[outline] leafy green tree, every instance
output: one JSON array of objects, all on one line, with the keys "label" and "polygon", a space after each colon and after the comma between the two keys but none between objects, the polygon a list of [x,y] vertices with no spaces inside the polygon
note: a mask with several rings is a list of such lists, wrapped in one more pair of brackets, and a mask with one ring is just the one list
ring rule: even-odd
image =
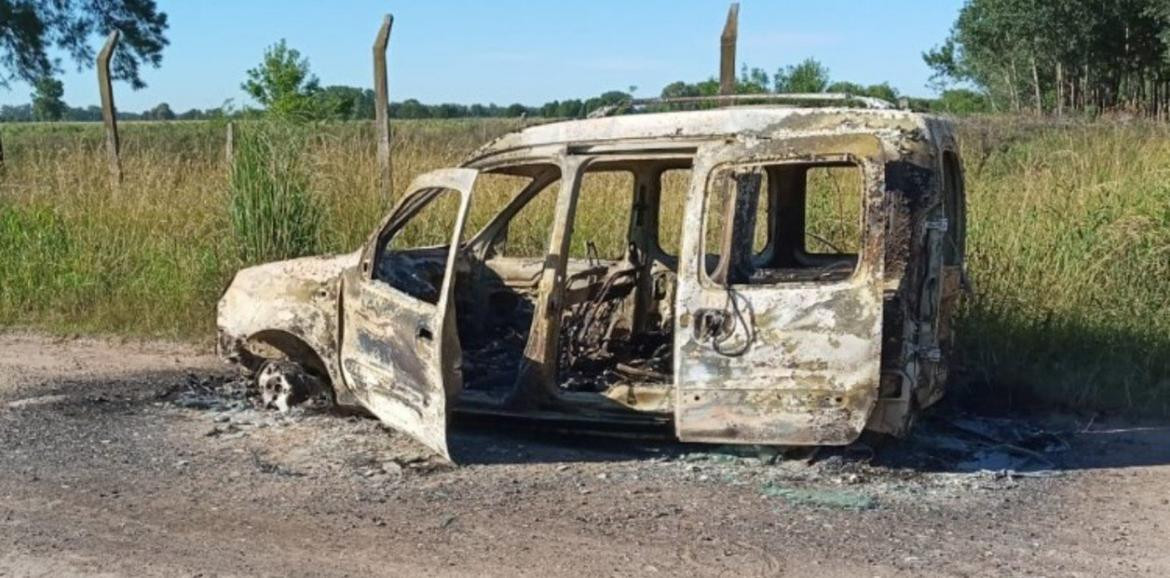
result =
[{"label": "leafy green tree", "polygon": [[956,84],[970,86],[984,94],[991,109],[1028,110],[1039,113],[1120,108],[1163,115],[1170,104],[1170,3],[1165,0],[965,0],[947,41],[922,55],[934,72],[932,82],[942,89]]},{"label": "leafy green tree", "polygon": [[303,58],[298,50],[287,47],[287,42],[283,39],[266,50],[260,65],[247,71],[247,80],[240,86],[243,90],[265,108],[268,114],[281,118],[308,120],[321,117],[323,113],[314,97],[319,90],[319,80],[311,73],[308,58]]},{"label": "leafy green tree", "polygon": [[824,93],[830,82],[830,70],[814,58],[808,58],[798,64],[780,68],[773,78],[773,88],[776,93]]},{"label": "leafy green tree", "polygon": [[866,95],[866,87],[859,84],[847,81],[835,81],[826,88],[826,92],[833,93],[838,93],[854,95]]},{"label": "leafy green tree", "polygon": [[62,98],[64,93],[62,82],[51,77],[45,76],[36,80],[32,97],[33,116],[40,121],[60,121],[68,108]]},{"label": "leafy green tree", "polygon": [[396,114],[391,115],[399,118],[410,119],[421,119],[430,118],[430,109],[415,99],[407,99],[398,106]]},{"label": "leafy green tree", "polygon": [[701,96],[697,85],[692,84],[681,81],[676,81],[665,86],[660,93],[660,97],[665,99],[694,97]]},{"label": "leafy green tree", "polygon": [[982,94],[969,89],[950,89],[942,92],[939,98],[932,106],[933,110],[960,115],[983,113],[989,111],[986,97]]},{"label": "leafy green tree", "polygon": [[581,100],[575,99],[571,99],[562,101],[559,103],[556,116],[566,118],[580,118],[583,114],[583,104]]},{"label": "leafy green tree", "polygon": [[750,68],[744,63],[736,82],[736,94],[762,94],[769,92],[770,82],[769,75],[763,69],[757,68]]},{"label": "leafy green tree", "polygon": [[314,93],[315,109],[322,118],[334,120],[347,120],[370,119],[374,118],[374,94],[372,90],[348,86],[334,85],[322,88]]},{"label": "leafy green tree", "polygon": [[163,102],[148,111],[144,112],[142,116],[146,119],[160,121],[168,121],[176,119],[176,115],[167,103]]},{"label": "leafy green tree", "polygon": [[139,75],[140,66],[144,63],[157,67],[161,63],[162,51],[168,42],[164,35],[168,25],[166,14],[158,11],[155,0],[0,0],[0,86],[6,87],[11,80],[18,79],[33,84],[60,71],[60,64],[47,54],[52,47],[60,50],[80,66],[93,67],[95,54],[90,41],[96,36],[105,36],[115,29],[121,31],[122,37],[111,66],[114,78],[128,82],[136,89],[145,86]]},{"label": "leafy green tree", "polygon": [[897,90],[892,87],[887,81],[882,83],[871,85],[865,88],[863,94],[868,96],[885,100],[892,103],[897,101],[900,96]]}]

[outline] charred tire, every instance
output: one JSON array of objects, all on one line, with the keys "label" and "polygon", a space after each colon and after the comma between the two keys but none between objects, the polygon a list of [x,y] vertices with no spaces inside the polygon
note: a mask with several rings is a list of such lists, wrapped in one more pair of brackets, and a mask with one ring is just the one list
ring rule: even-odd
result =
[{"label": "charred tire", "polygon": [[306,372],[300,364],[286,360],[271,359],[263,362],[255,374],[254,380],[263,407],[276,409],[286,413],[290,408],[306,401],[321,391],[320,382],[313,376]]}]

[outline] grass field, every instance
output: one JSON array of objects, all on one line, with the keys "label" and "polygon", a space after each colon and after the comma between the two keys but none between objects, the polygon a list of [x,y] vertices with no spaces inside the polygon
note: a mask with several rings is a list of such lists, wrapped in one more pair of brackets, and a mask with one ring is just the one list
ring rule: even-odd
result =
[{"label": "grass field", "polygon": [[[375,192],[374,138],[369,124],[332,124],[315,131],[240,133],[236,164],[230,167],[224,156],[224,127],[213,123],[127,124],[123,125],[124,184],[114,188],[106,170],[99,125],[0,125],[7,165],[0,177],[0,324],[65,332],[129,334],[205,340],[212,334],[214,302],[237,268],[268,256],[351,250],[364,240],[388,205]],[[981,398],[1027,401],[1037,398],[1083,407],[1123,408],[1152,413],[1170,413],[1170,128],[1151,124],[1046,125],[1003,119],[967,120],[962,130],[969,203],[969,268],[976,292],[960,319],[962,362],[969,393]],[[517,126],[515,121],[405,121],[395,124],[395,188],[399,194],[420,171],[455,164],[474,147]],[[600,204],[582,208],[579,238],[620,239],[623,228]],[[255,225],[278,217],[298,224],[296,233],[271,244],[272,234],[249,237]],[[542,243],[542,235],[532,234],[526,243]]]}]

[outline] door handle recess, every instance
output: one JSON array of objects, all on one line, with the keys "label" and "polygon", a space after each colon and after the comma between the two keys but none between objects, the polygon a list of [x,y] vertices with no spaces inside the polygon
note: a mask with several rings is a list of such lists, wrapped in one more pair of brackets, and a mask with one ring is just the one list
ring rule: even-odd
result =
[{"label": "door handle recess", "polygon": [[700,309],[695,312],[695,323],[693,327],[693,333],[695,341],[704,342],[723,337],[728,331],[728,317],[724,311],[715,309]]},{"label": "door handle recess", "polygon": [[419,324],[416,329],[416,339],[423,341],[433,341],[434,337],[432,332],[429,327],[425,325]]}]

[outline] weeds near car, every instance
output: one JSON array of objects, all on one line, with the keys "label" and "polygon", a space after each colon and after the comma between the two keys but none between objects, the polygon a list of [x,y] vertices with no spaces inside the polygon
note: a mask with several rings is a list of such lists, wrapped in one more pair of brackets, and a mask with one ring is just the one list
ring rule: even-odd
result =
[{"label": "weeds near car", "polygon": [[231,162],[229,181],[229,211],[235,245],[239,250],[239,257],[245,263],[252,264],[314,254],[321,250],[320,233],[323,220],[322,208],[310,189],[310,169],[305,158],[306,127],[272,122],[253,124],[240,133]]}]

